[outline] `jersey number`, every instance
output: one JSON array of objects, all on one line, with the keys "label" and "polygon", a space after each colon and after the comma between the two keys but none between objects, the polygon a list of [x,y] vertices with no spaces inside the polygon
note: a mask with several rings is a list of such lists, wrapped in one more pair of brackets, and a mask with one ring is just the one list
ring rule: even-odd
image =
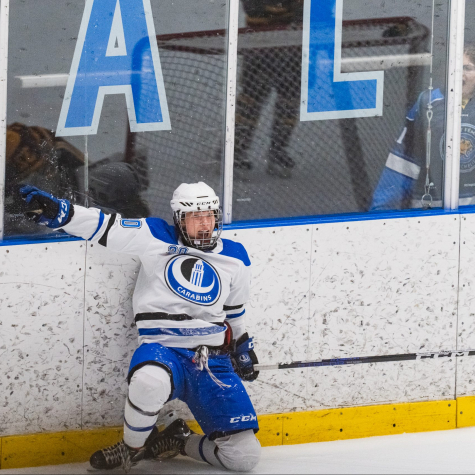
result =
[{"label": "jersey number", "polygon": [[168,249],[168,254],[178,254],[180,255],[187,254],[188,250],[188,248],[175,245],[170,245]]}]

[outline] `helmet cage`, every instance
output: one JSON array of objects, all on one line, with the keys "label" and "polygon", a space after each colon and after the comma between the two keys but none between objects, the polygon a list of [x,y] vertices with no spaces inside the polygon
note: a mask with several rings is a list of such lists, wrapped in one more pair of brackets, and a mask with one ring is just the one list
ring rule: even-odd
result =
[{"label": "helmet cage", "polygon": [[[223,217],[222,208],[212,210],[192,211],[180,211],[182,210],[175,211],[173,216],[175,225],[184,242],[188,247],[192,247],[201,250],[211,250],[215,247],[223,228]],[[197,237],[191,238],[186,230],[185,221],[185,217],[190,214],[200,216],[202,215],[203,211],[211,211],[214,213],[215,223],[211,236],[207,237]]]}]

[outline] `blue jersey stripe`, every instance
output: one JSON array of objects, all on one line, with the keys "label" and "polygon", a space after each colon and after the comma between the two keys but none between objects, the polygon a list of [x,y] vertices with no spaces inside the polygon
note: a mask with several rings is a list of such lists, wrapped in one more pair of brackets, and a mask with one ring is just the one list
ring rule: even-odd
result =
[{"label": "blue jersey stripe", "polygon": [[93,235],[88,239],[92,240],[98,232],[100,229],[104,221],[104,215],[102,211],[100,213],[99,222],[96,230]]},{"label": "blue jersey stripe", "polygon": [[170,335],[175,336],[200,336],[216,334],[221,333],[226,331],[226,327],[222,326],[213,325],[212,327],[192,328],[161,328],[139,329],[139,336],[168,336]]},{"label": "blue jersey stripe", "polygon": [[226,316],[227,319],[231,319],[240,317],[245,314],[245,310],[243,310],[243,311],[237,314],[233,314],[229,315]]}]

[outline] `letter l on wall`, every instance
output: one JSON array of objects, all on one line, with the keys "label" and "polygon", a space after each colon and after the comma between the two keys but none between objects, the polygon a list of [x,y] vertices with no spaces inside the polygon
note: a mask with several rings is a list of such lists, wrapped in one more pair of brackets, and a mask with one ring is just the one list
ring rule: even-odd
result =
[{"label": "letter l on wall", "polygon": [[381,116],[383,112],[383,97],[384,71],[341,73],[341,60],[343,13],[343,0],[305,0],[303,32],[300,120],[306,121]]},{"label": "letter l on wall", "polygon": [[[56,134],[58,136],[89,135],[97,133],[105,94],[125,94],[131,132],[169,130],[171,127],[151,7],[150,0],[87,0],[67,85]],[[143,85],[147,85],[147,100],[141,103],[141,93]]]}]

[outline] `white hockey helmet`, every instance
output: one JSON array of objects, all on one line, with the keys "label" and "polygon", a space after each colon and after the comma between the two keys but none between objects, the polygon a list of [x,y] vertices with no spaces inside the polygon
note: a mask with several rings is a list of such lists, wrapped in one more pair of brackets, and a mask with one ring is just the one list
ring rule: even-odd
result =
[{"label": "white hockey helmet", "polygon": [[[213,249],[222,231],[222,212],[220,206],[220,200],[212,188],[203,182],[197,183],[183,183],[174,191],[172,199],[170,203],[173,213],[175,225],[185,244],[192,247],[203,250]],[[213,211],[215,218],[215,227],[211,235],[199,237],[190,238],[186,230],[185,223],[185,217],[187,213],[197,213],[201,214],[204,211]]]}]

